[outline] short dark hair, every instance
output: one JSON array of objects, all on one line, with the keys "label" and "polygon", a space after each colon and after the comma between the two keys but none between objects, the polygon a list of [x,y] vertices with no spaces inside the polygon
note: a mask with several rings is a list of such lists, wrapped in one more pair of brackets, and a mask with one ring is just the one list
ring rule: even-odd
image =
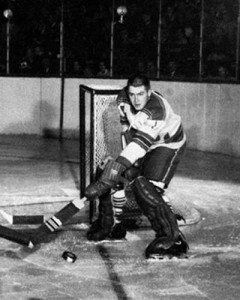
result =
[{"label": "short dark hair", "polygon": [[149,90],[150,88],[150,82],[149,78],[145,75],[141,73],[135,73],[131,75],[128,80],[127,84],[127,88],[129,88],[129,86],[135,86],[133,87],[143,86],[141,85],[145,86],[146,90]]}]

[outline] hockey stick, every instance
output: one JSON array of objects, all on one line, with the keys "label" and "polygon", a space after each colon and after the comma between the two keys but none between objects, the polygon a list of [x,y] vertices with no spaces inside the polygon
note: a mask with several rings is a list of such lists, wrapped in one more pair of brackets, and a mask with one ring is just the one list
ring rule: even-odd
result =
[{"label": "hockey stick", "polygon": [[[88,201],[87,197],[84,197],[80,199],[78,198],[70,202],[54,215],[49,219],[42,224],[37,230],[37,232],[36,236],[37,242],[41,242],[49,233],[53,233],[54,232],[63,225],[80,210],[84,207],[86,202]],[[95,178],[95,180],[97,180],[105,166],[107,162],[112,157],[108,156],[97,168]],[[91,200],[90,204],[94,202],[92,201]]]},{"label": "hockey stick", "polygon": [[0,225],[0,237],[1,237],[14,242],[22,245],[27,246],[30,248],[33,248],[34,246],[33,241],[32,241],[29,239],[31,238],[24,234],[19,231],[11,229],[7,227]]},{"label": "hockey stick", "polygon": [[9,214],[4,211],[0,209],[0,213],[9,223],[10,224],[15,224],[13,225],[20,224],[42,224],[44,221],[44,216],[42,215],[13,215]]},{"label": "hockey stick", "polygon": [[47,234],[55,231],[60,227],[63,225],[74,215],[85,206],[85,202],[87,201],[87,197],[84,197],[80,199],[76,199],[70,202],[54,215],[42,224],[37,230],[38,234],[42,237]]}]

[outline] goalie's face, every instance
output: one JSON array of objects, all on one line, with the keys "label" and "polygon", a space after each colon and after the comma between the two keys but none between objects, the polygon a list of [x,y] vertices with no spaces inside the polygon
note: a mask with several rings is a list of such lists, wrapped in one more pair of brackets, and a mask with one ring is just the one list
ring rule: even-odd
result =
[{"label": "goalie's face", "polygon": [[136,110],[139,111],[143,109],[148,101],[151,93],[149,89],[148,91],[144,85],[142,85],[137,87],[133,86],[130,85],[129,88],[128,93],[131,103]]}]

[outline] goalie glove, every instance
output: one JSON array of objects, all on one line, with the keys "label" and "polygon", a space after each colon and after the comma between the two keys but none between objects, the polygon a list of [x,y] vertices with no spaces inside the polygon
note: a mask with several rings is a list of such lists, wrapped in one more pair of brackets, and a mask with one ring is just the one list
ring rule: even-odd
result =
[{"label": "goalie glove", "polygon": [[120,163],[116,160],[109,160],[107,163],[101,176],[95,183],[91,184],[86,188],[85,192],[85,196],[90,199],[96,198],[99,197],[107,192],[112,188],[116,187],[116,185],[120,182],[122,177],[121,178],[122,173],[126,170],[126,166],[125,166],[121,163]]}]

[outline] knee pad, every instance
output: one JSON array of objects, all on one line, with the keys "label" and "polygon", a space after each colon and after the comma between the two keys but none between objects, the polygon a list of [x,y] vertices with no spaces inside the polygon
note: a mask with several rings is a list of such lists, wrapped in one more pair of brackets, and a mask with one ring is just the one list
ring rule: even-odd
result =
[{"label": "knee pad", "polygon": [[149,206],[150,207],[155,207],[159,205],[159,203],[164,202],[162,196],[164,192],[164,190],[159,188],[157,190],[155,187],[151,182],[144,177],[143,176],[139,176],[131,183],[131,187],[137,200],[141,206],[145,207],[145,205],[147,210]]}]

